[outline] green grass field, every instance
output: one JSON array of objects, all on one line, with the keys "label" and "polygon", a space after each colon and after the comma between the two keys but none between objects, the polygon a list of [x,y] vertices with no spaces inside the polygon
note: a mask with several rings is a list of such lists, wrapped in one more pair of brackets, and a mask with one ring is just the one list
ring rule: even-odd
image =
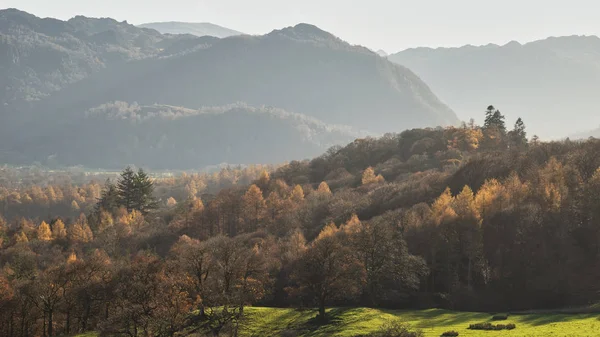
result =
[{"label": "green grass field", "polygon": [[[493,337],[506,336],[533,337],[565,337],[570,336],[585,337],[600,336],[600,314],[541,314],[511,315],[508,320],[495,322],[503,324],[512,323],[516,324],[516,329],[509,331],[477,331],[468,329],[469,324],[491,321],[491,315],[479,313],[457,312],[435,309],[419,311],[391,311],[363,308],[336,308],[327,310],[331,318],[329,324],[321,326],[314,324],[313,318],[318,314],[315,310],[278,309],[272,308],[250,308],[246,309],[246,320],[243,324],[241,337],[259,337],[280,336],[286,332],[295,332],[297,337],[327,337],[331,336],[348,337],[373,332],[387,320],[394,319],[399,319],[407,323],[414,329],[421,329],[426,337],[440,336],[443,332],[451,330],[459,332],[460,336],[474,337],[487,336]],[[90,333],[76,337],[94,337]]]}]

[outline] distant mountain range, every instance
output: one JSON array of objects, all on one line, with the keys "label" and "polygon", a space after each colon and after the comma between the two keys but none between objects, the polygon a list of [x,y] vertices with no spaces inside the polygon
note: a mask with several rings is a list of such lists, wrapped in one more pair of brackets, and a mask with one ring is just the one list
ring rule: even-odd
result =
[{"label": "distant mountain range", "polygon": [[484,109],[492,103],[506,115],[509,126],[520,116],[531,126],[529,135],[537,134],[544,138],[560,138],[600,123],[600,38],[593,36],[570,36],[546,39],[525,44],[512,42],[505,45],[467,46],[459,48],[417,48],[390,55],[388,59],[409,68],[422,78],[443,101],[451,106],[463,121],[473,116],[482,122]]},{"label": "distant mountain range", "polygon": [[[200,168],[222,163],[236,164],[255,163],[281,163],[295,159],[310,158],[318,155],[333,145],[348,143],[364,135],[348,127],[329,125],[307,116],[267,107],[254,108],[243,104],[237,104],[220,107],[204,108],[198,110],[162,105],[143,106],[136,103],[110,102],[93,108],[74,118],[56,132],[47,133],[22,140],[12,148],[14,160],[20,161],[18,156],[31,153],[45,155],[36,159],[45,164],[59,163],[63,165],[73,166],[85,163],[86,167],[117,169],[129,164],[157,169],[190,168]],[[24,162],[31,159],[24,156]]]},{"label": "distant mountain range", "polygon": [[157,22],[153,23],[148,23],[140,25],[137,27],[153,29],[163,34],[189,34],[201,37],[204,36],[211,36],[221,38],[238,35],[242,35],[243,33],[227,28],[210,23],[198,23],[176,22]]},{"label": "distant mountain range", "polygon": [[[274,31],[264,36],[200,37],[189,35],[163,35],[153,29],[141,28],[111,19],[74,18],[68,21],[44,19],[16,10],[0,10],[0,89],[0,119],[0,162],[44,162],[50,157],[61,163],[100,166],[104,163],[113,167],[144,163],[152,167],[190,168],[200,165],[216,164],[226,160],[236,163],[260,162],[269,163],[302,156],[295,148],[306,148],[306,155],[322,151],[324,147],[349,141],[360,133],[378,134],[417,127],[458,124],[455,113],[439,100],[424,82],[406,68],[392,63],[365,48],[351,45],[316,27],[305,24]],[[154,118],[134,126],[114,119],[91,118],[85,113],[102,106],[135,106],[136,114],[146,114],[160,107],[180,111],[202,111],[205,106],[229,106],[238,102],[244,102],[236,113],[224,113],[212,118],[196,113],[174,121],[167,118]],[[242,146],[267,142],[282,146],[267,150]],[[170,157],[159,150],[158,143],[169,145]],[[288,111],[275,119],[268,111]],[[198,132],[212,135],[213,143],[202,137]],[[230,144],[226,157],[220,144]],[[247,140],[253,136],[258,140],[253,142]]]}]

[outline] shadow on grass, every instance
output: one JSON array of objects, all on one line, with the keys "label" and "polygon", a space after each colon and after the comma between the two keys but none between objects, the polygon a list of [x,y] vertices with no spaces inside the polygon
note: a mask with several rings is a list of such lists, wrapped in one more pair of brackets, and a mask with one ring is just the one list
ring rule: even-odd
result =
[{"label": "shadow on grass", "polygon": [[331,335],[347,331],[348,327],[354,324],[366,322],[380,317],[382,313],[372,309],[364,308],[341,308],[332,308],[327,311],[327,319],[323,321],[317,318],[316,314],[304,325],[300,329],[306,332],[306,336],[321,335]]},{"label": "shadow on grass", "polygon": [[600,320],[599,314],[595,313],[590,313],[588,314],[542,314],[520,315],[513,315],[519,317],[520,322],[534,326],[538,326],[556,323],[562,323],[592,318],[596,318]]},{"label": "shadow on grass", "polygon": [[487,314],[467,312],[456,312],[439,309],[428,309],[430,310],[414,311],[386,311],[386,312],[397,316],[402,320],[406,321],[416,328],[422,329],[435,328],[469,323],[478,322],[484,322],[490,320],[492,316]]}]

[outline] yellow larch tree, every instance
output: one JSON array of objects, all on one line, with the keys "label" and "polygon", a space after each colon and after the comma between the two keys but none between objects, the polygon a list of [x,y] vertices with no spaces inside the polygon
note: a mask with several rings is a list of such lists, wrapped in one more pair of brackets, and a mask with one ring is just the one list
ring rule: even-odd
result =
[{"label": "yellow larch tree", "polygon": [[37,231],[37,236],[38,240],[43,241],[48,241],[52,240],[52,233],[49,225],[44,221],[42,221],[42,223],[38,226]]}]

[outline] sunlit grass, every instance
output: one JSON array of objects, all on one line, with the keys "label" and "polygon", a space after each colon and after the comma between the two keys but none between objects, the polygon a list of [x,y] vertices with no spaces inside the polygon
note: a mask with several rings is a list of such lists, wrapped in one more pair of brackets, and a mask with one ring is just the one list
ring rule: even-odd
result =
[{"label": "sunlit grass", "polygon": [[[328,310],[329,322],[324,325],[317,324],[314,318],[317,314],[317,310],[282,309],[278,308],[248,307],[245,310],[245,317],[241,330],[240,337],[274,337],[285,336],[310,337],[351,337],[376,331],[387,320],[398,319],[408,324],[414,329],[420,329],[426,337],[439,337],[443,332],[452,330],[459,332],[459,337],[465,336],[470,337],[502,337],[506,336],[533,337],[600,337],[600,314],[595,313],[581,314],[542,314],[510,315],[507,320],[492,322],[501,324],[516,323],[516,329],[499,331],[480,331],[467,329],[471,323],[491,322],[492,315],[481,313],[457,312],[438,309],[415,311],[404,311],[382,310],[366,308],[333,308]],[[79,334],[75,337],[98,337],[95,333]]]},{"label": "sunlit grass", "polygon": [[334,336],[347,337],[370,333],[375,330],[385,321],[391,319],[399,319],[409,324],[415,329],[421,329],[427,337],[440,336],[443,332],[451,330],[459,332],[460,336],[504,336],[543,337],[552,336],[562,337],[573,336],[600,336],[600,314],[580,314],[576,315],[558,314],[545,314],[511,315],[506,321],[494,322],[503,324],[514,323],[518,327],[514,330],[508,331],[480,331],[468,329],[469,324],[491,321],[491,315],[482,313],[457,312],[435,309],[419,311],[390,311],[362,308],[346,309],[342,308],[330,309],[328,313],[332,320],[326,325],[316,325],[313,319],[317,313],[313,310],[276,309],[272,308],[247,308],[247,318],[243,326],[241,337],[281,336],[283,332],[296,332],[297,336],[316,337]]}]

